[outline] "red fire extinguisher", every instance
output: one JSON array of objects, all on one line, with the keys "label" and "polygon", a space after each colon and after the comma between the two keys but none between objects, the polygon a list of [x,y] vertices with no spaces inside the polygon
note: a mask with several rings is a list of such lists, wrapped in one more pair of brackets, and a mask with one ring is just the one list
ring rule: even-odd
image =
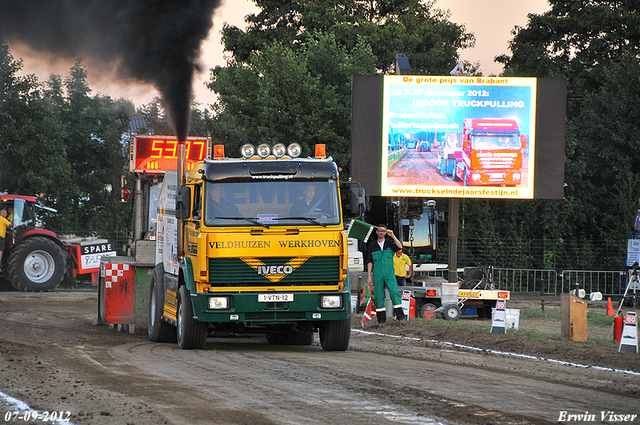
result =
[{"label": "red fire extinguisher", "polygon": [[621,336],[622,332],[624,319],[622,313],[620,312],[614,319],[614,343],[619,343],[620,341]]}]

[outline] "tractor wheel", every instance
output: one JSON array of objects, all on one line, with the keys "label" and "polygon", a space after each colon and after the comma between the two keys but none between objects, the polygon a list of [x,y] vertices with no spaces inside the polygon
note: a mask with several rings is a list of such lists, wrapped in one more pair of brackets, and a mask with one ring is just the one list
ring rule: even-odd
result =
[{"label": "tractor wheel", "polygon": [[185,285],[179,287],[178,296],[177,327],[177,340],[178,346],[182,349],[201,349],[205,347],[207,335],[208,327],[207,323],[197,321],[194,317],[189,291]]},{"label": "tractor wheel", "polygon": [[7,262],[10,282],[18,290],[31,292],[50,291],[55,289],[63,279],[65,270],[65,259],[61,248],[53,241],[49,239],[41,237],[31,237],[18,244],[13,250]]},{"label": "tractor wheel", "polygon": [[165,297],[164,288],[161,278],[158,274],[163,272],[160,269],[159,273],[155,272],[152,277],[150,287],[148,339],[155,342],[176,342],[176,328],[166,322],[162,321],[162,317]]}]

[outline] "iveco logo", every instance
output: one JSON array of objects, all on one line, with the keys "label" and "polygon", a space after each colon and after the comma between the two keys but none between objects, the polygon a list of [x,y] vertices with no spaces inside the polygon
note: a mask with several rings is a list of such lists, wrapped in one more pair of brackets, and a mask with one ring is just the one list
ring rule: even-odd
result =
[{"label": "iveco logo", "polygon": [[241,258],[241,260],[253,269],[258,275],[263,276],[270,281],[274,283],[280,282],[283,279],[290,275],[307,261],[311,257],[296,257],[292,258],[283,265],[268,265],[258,258],[248,257],[250,258]]},{"label": "iveco logo", "polygon": [[263,265],[265,266],[258,266],[257,269],[258,274],[265,275],[269,275],[276,274],[280,275],[285,274],[289,274],[293,273],[293,267],[289,265],[275,266],[269,266]]}]

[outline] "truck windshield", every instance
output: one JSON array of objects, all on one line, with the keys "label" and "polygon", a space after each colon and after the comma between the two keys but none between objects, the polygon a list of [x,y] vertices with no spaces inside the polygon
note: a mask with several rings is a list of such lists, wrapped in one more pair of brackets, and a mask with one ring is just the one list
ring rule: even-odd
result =
[{"label": "truck windshield", "polygon": [[472,137],[472,143],[473,149],[478,150],[501,149],[520,149],[520,145],[519,138],[515,135],[493,135],[487,136],[481,135],[477,135]]},{"label": "truck windshield", "polygon": [[204,193],[204,226],[236,226],[259,225],[267,227],[285,225],[328,225],[341,224],[337,180],[321,181],[297,180],[299,181],[261,181],[239,182],[206,182]]}]

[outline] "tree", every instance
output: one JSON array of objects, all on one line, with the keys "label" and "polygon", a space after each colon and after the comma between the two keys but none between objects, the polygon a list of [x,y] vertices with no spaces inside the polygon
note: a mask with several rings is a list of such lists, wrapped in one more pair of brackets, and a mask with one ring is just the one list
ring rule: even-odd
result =
[{"label": "tree", "polygon": [[295,141],[303,145],[304,155],[311,154],[314,143],[328,144],[328,151],[348,175],[350,148],[350,99],[351,75],[369,75],[392,69],[397,52],[409,55],[415,72],[449,73],[458,60],[457,49],[472,45],[473,36],[464,32],[464,28],[446,20],[446,15],[417,0],[391,1],[289,1],[255,0],[262,12],[247,16],[247,31],[228,25],[223,28],[223,42],[232,55],[226,66],[213,69],[208,87],[220,96],[213,109],[212,135],[233,150],[245,142],[290,143]]},{"label": "tree", "polygon": [[247,15],[248,28],[245,32],[236,27],[226,25],[222,31],[225,48],[232,53],[237,62],[248,62],[251,54],[259,52],[276,41],[303,50],[307,47],[308,35],[320,32],[334,35],[337,44],[350,52],[361,39],[369,44],[376,59],[376,68],[384,72],[391,72],[397,53],[406,53],[411,59],[413,72],[417,74],[429,73],[433,74],[448,73],[458,62],[458,50],[473,46],[474,36],[466,32],[464,27],[448,21],[449,15],[433,7],[433,3],[416,0],[382,0],[378,1],[342,0],[281,1],[277,0],[253,0],[261,9],[260,13]]},{"label": "tree", "polygon": [[348,167],[349,133],[350,76],[354,73],[374,73],[372,54],[365,43],[357,44],[351,53],[337,45],[332,35],[318,34],[316,38],[307,41],[307,50],[297,53],[290,47],[277,42],[252,56],[249,64],[230,63],[227,68],[217,67],[212,73],[210,88],[219,94],[221,100],[213,106],[216,114],[212,133],[216,139],[224,140],[229,149],[235,149],[247,142],[275,144],[279,142],[287,145],[294,141],[302,144],[306,156],[311,153],[314,144],[324,143],[330,146],[329,151],[340,166]]},{"label": "tree", "polygon": [[44,193],[48,199],[56,199],[70,183],[70,170],[66,155],[64,140],[66,133],[63,123],[59,120],[50,103],[42,95],[42,88],[33,74],[22,78],[16,75],[22,68],[22,62],[14,60],[7,44],[0,45],[0,85],[2,89],[0,103],[0,189],[12,193],[31,195]]},{"label": "tree", "polygon": [[[566,175],[565,201],[534,201],[556,204],[553,208],[561,219],[553,221],[551,233],[562,239],[586,238],[584,245],[602,240],[625,241],[631,233],[636,203],[640,195],[640,167],[636,159],[640,148],[638,143],[640,106],[637,102],[640,91],[637,75],[640,69],[638,2],[626,0],[550,0],[551,10],[541,15],[530,15],[527,27],[515,27],[510,45],[512,56],[502,55],[496,59],[505,65],[504,75],[547,77],[565,77],[568,81],[567,128],[565,174]],[[602,266],[596,262],[593,267]]]},{"label": "tree", "polygon": [[44,86],[33,76],[20,77],[15,74],[22,68],[22,63],[13,59],[6,44],[0,44],[0,84],[3,88],[0,103],[0,189],[19,194],[44,194],[46,204],[58,210],[58,214],[51,214],[43,217],[47,227],[59,232],[71,232],[84,235],[95,234],[109,234],[116,228],[126,228],[126,211],[119,205],[103,205],[102,185],[109,182],[118,188],[128,152],[124,152],[123,135],[127,132],[134,109],[132,102],[124,100],[114,101],[106,96],[89,97],[90,89],[86,81],[86,73],[80,61],[76,63],[63,83],[59,76],[51,75]]},{"label": "tree", "polygon": [[102,195],[103,184],[110,183],[119,188],[120,176],[124,171],[126,155],[124,151],[123,136],[128,130],[130,119],[134,112],[134,108],[130,101],[113,101],[110,97],[101,95],[90,97],[91,90],[86,81],[87,73],[80,60],[70,69],[70,75],[63,81],[67,94],[62,115],[68,129],[65,141],[68,159],[71,167],[73,184],[66,194],[66,205],[71,208],[67,223],[70,229],[79,232],[88,229],[99,230],[106,223],[114,223],[110,220],[106,220],[98,212],[104,209]]}]

